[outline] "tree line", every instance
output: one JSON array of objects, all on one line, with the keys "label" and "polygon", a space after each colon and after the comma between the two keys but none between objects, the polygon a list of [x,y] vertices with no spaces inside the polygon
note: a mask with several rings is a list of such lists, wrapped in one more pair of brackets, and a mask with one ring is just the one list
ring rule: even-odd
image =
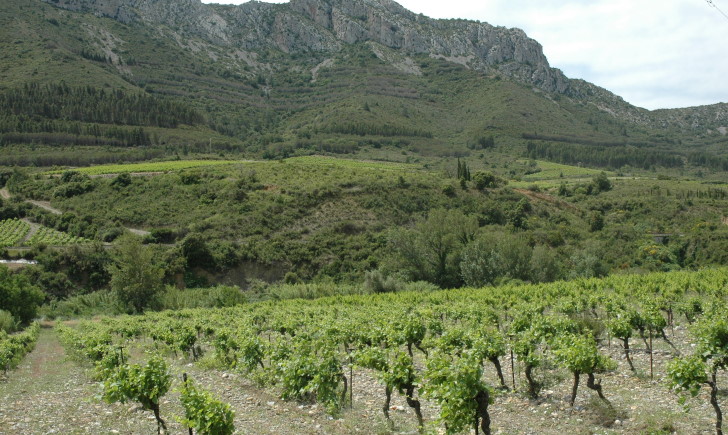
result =
[{"label": "tree line", "polygon": [[[19,124],[19,128],[26,126],[32,121],[38,122],[42,119],[47,119],[93,123],[175,128],[181,124],[193,125],[205,123],[204,116],[189,106],[170,100],[142,93],[132,93],[121,90],[108,90],[95,88],[90,86],[72,87],[64,83],[43,85],[35,83],[27,83],[22,87],[10,89],[0,93],[0,112],[6,117],[14,117],[26,116],[29,120],[27,124]],[[29,130],[14,130],[25,133]]]},{"label": "tree line", "polygon": [[571,165],[585,164],[586,165],[616,169],[626,166],[631,166],[646,169],[650,169],[657,166],[668,168],[679,168],[684,166],[684,160],[682,156],[661,151],[640,149],[624,146],[611,146],[611,147],[561,143],[542,143],[528,142],[526,156],[532,159],[546,160]]}]

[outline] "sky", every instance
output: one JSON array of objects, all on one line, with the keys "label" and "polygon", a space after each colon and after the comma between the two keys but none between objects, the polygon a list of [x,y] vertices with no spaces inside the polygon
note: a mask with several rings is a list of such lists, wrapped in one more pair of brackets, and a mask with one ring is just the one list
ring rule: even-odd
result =
[{"label": "sky", "polygon": [[[687,107],[728,101],[728,15],[728,0],[453,0],[397,0],[406,9],[434,18],[460,18],[483,21],[497,26],[518,27],[542,45],[551,66],[561,69],[569,78],[580,78],[610,90],[632,104],[649,109]],[[201,0],[205,3],[241,4],[243,0]],[[267,0],[271,3],[286,3],[288,0]]]}]

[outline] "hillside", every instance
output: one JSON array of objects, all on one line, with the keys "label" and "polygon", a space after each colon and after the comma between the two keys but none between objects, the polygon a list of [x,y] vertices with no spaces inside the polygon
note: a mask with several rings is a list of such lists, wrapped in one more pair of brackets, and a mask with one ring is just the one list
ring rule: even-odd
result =
[{"label": "hillside", "polygon": [[[651,112],[631,106],[610,92],[583,81],[569,79],[548,64],[539,44],[520,31],[467,20],[435,20],[411,13],[391,1],[353,1],[295,0],[286,4],[246,3],[239,6],[205,5],[199,2],[127,0],[113,3],[85,0],[33,1],[10,0],[0,13],[2,57],[0,72],[0,133],[6,150],[0,164],[85,165],[93,163],[135,160],[186,153],[240,153],[271,158],[313,153],[357,154],[388,159],[403,149],[423,157],[465,156],[478,148],[496,158],[525,155],[528,141],[544,146],[565,145],[574,156],[597,146],[613,156],[639,152],[647,167],[722,169],[728,111],[724,105]],[[48,110],[67,98],[74,93],[80,105],[102,109],[108,97],[128,102],[108,113],[88,114]],[[134,119],[123,114],[139,110],[170,113],[171,119]],[[597,167],[621,168],[604,159],[585,163]],[[654,160],[662,155],[672,156],[672,164]],[[76,145],[59,154],[56,145]],[[22,103],[26,100],[43,101],[39,107]],[[539,158],[559,160],[546,151]],[[21,144],[37,144],[30,152]]]},{"label": "hillside", "polygon": [[[168,282],[195,284],[221,281],[249,288],[257,281],[361,281],[367,271],[380,270],[404,280],[426,280],[441,286],[459,286],[465,283],[456,254],[435,273],[422,265],[432,261],[402,250],[433,215],[448,210],[448,219],[477,221],[478,234],[486,239],[507,229],[526,258],[553,259],[553,274],[533,277],[534,264],[512,275],[502,271],[489,279],[551,280],[571,273],[589,276],[620,270],[659,270],[721,263],[724,227],[721,206],[727,166],[724,105],[650,112],[631,106],[613,94],[551,68],[538,43],[519,31],[466,20],[436,20],[413,14],[390,1],[295,0],[286,4],[247,3],[240,6],[204,5],[198,1],[124,0],[115,2],[64,0],[54,2],[9,0],[0,13],[0,131],[0,164],[16,167],[0,172],[0,180],[16,196],[2,208],[5,219],[25,218],[77,237],[109,243],[130,228],[151,242],[174,248],[162,257]],[[57,296],[106,286],[108,257],[89,249],[96,260],[66,281],[43,275]],[[163,163],[118,169],[73,172],[63,168],[138,161],[186,160],[203,158],[201,167]],[[75,255],[45,264],[48,273],[68,273],[78,259]],[[664,248],[648,256],[652,233],[676,234]],[[23,200],[47,202],[64,214],[48,215]],[[212,158],[222,165],[205,166]]]}]

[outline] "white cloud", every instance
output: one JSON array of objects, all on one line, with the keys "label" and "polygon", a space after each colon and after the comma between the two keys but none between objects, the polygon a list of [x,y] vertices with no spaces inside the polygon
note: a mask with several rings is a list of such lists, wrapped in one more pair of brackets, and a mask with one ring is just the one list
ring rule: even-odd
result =
[{"label": "white cloud", "polygon": [[[728,56],[725,52],[725,43],[728,39],[728,20],[704,1],[696,0],[548,0],[486,0],[479,2],[468,0],[399,0],[400,4],[412,11],[436,18],[463,18],[480,20],[495,25],[522,28],[531,37],[541,43],[552,66],[562,69],[568,77],[584,79],[606,88],[638,106],[649,108],[678,107],[728,102]],[[728,12],[728,0],[712,0],[722,10]],[[287,1],[277,0],[270,2],[283,4]],[[229,0],[225,3],[245,3]]]}]

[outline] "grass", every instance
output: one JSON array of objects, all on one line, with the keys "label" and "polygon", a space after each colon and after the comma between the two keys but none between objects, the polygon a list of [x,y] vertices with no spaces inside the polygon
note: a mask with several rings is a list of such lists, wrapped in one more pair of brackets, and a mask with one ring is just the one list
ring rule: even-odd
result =
[{"label": "grass", "polygon": [[289,162],[303,163],[309,166],[334,167],[338,168],[361,169],[385,170],[390,171],[413,171],[423,169],[421,165],[404,163],[382,162],[347,159],[323,156],[304,156],[285,159]]},{"label": "grass", "polygon": [[[525,175],[521,178],[525,181],[538,181],[560,179],[571,179],[590,178],[600,174],[601,172],[605,172],[610,177],[614,177],[616,174],[612,172],[595,169],[566,165],[543,161],[535,161],[536,165],[534,169],[538,169],[541,171]],[[529,164],[529,160],[518,160],[519,163]]]},{"label": "grass", "polygon": [[[165,172],[175,171],[204,166],[216,166],[240,163],[240,161],[228,160],[177,160],[173,161],[149,162],[130,164],[116,164],[93,166],[85,168],[78,168],[72,170],[88,175],[99,175],[125,173]],[[68,170],[67,169],[61,170],[48,171],[44,174],[60,174]]]}]

